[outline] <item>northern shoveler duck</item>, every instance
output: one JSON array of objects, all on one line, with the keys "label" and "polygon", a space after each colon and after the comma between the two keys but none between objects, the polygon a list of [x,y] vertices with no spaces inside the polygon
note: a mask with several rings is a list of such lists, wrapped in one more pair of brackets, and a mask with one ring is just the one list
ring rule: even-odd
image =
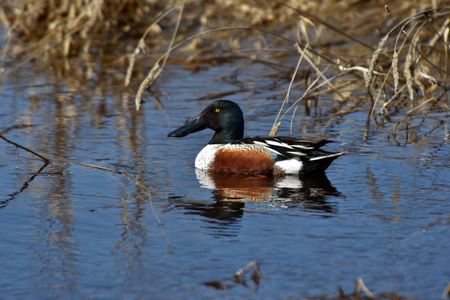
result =
[{"label": "northern shoveler duck", "polygon": [[[228,100],[220,100],[212,103],[203,110],[198,116],[179,128],[169,133],[167,137],[182,137],[209,128],[216,132],[208,145],[202,149],[195,159],[195,168],[216,172],[244,174],[252,175],[272,173],[276,175],[295,174],[323,173],[334,160],[345,152],[334,153],[325,151],[318,148],[330,142],[329,138],[337,135],[331,135],[309,138],[299,138],[280,136],[255,136],[243,138],[244,128],[244,120],[242,111],[236,103]],[[275,159],[272,154],[276,155]]]}]

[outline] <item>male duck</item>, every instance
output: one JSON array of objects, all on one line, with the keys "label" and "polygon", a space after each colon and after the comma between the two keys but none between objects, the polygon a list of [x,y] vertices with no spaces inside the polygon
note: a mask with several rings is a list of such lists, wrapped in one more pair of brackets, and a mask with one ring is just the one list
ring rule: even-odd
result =
[{"label": "male duck", "polygon": [[[334,160],[346,152],[334,153],[318,149],[331,141],[326,139],[337,135],[331,135],[309,138],[297,138],[281,136],[255,136],[243,138],[244,128],[244,120],[242,111],[236,103],[228,100],[218,100],[208,106],[194,119],[177,129],[169,133],[167,137],[182,137],[209,128],[215,131],[213,138],[198,154],[195,161],[195,168],[216,172],[244,174],[248,175],[265,174],[273,174],[277,175],[323,173]],[[275,160],[271,153],[277,154]]]}]

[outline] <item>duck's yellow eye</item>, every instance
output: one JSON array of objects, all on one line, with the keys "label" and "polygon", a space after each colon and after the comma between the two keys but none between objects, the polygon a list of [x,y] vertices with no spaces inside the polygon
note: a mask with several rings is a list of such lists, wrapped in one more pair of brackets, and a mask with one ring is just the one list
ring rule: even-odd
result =
[{"label": "duck's yellow eye", "polygon": [[220,112],[220,108],[216,108],[215,111],[216,112]]}]

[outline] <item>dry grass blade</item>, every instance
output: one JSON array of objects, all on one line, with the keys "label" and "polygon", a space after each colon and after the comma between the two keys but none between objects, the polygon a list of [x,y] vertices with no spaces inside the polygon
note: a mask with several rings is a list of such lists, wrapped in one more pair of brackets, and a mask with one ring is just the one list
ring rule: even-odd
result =
[{"label": "dry grass blade", "polygon": [[[345,101],[346,99],[334,86],[332,83],[332,81],[325,76],[325,72],[320,71],[320,69],[315,65],[317,64],[313,63],[311,59],[307,53],[305,56],[305,58],[308,62],[314,69],[319,75],[318,78],[323,78],[325,83],[330,86],[333,91],[343,100],[341,101]],[[302,51],[300,47],[297,47],[298,51]],[[304,52],[306,52],[307,49],[305,48]]]},{"label": "dry grass blade", "polygon": [[291,109],[295,108],[297,104],[298,104],[304,99],[311,96],[311,92],[321,87],[326,84],[331,80],[335,78],[335,77],[328,79],[325,81],[319,84],[317,84],[320,79],[321,78],[323,73],[327,71],[329,67],[328,67],[322,72],[320,72],[316,78],[308,87],[301,97],[294,102],[284,113],[281,117],[280,120],[284,118],[290,111]]},{"label": "dry grass blade", "polygon": [[[435,46],[439,39],[444,39],[444,36],[447,31],[448,34],[449,28],[450,18],[446,18],[448,19],[445,19],[443,24],[442,24],[440,28],[430,40],[429,39],[428,46],[433,47]],[[445,42],[446,44],[448,43],[446,42]]]},{"label": "dry grass blade", "polygon": [[406,111],[406,115],[408,115],[415,111],[421,107],[432,101],[437,101],[438,99],[438,97],[431,97],[431,98],[424,101],[424,102],[412,109],[407,112]]},{"label": "dry grass blade", "polygon": [[[286,95],[280,108],[269,135],[272,136],[276,135],[276,134],[281,123],[281,119],[279,122],[279,118],[282,111],[286,103],[288,102],[291,88],[293,83],[295,79],[299,68],[304,56],[305,51],[304,51],[300,51],[301,54],[296,67],[292,76]],[[297,43],[296,46],[299,50],[300,47]],[[305,47],[305,50],[308,48],[308,43]]]},{"label": "dry grass blade", "polygon": [[[171,48],[172,48],[176,38],[181,20],[183,13],[185,5],[185,0],[182,1],[181,5],[177,20],[174,30],[174,31],[168,46],[169,51],[169,53]],[[161,72],[164,68],[169,56],[167,55],[165,55],[161,65]],[[157,76],[153,79],[156,80]]]},{"label": "dry grass blade", "polygon": [[376,297],[370,291],[366,286],[363,281],[361,277],[359,277],[356,279],[355,288],[355,294],[356,294],[358,298],[361,291],[365,293],[369,298],[375,299]]},{"label": "dry grass blade", "polygon": [[[379,113],[382,114],[383,114],[386,109],[394,99],[396,99],[401,92],[405,89],[407,88],[408,84],[405,84],[387,101],[386,101],[380,109]],[[372,116],[375,110],[376,105],[377,101],[375,101],[372,108],[370,115]],[[378,96],[377,99],[378,101]]]},{"label": "dry grass blade", "polygon": [[78,165],[95,169],[117,173],[124,175],[128,173],[123,171],[117,170],[116,170],[106,167],[101,166],[88,163],[78,162],[70,161],[70,162]]}]

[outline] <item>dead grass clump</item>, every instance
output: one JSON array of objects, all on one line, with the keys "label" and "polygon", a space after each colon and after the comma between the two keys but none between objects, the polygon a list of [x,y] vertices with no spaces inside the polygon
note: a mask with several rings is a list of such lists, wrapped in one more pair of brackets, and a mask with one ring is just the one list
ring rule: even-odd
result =
[{"label": "dead grass clump", "polygon": [[[391,122],[391,118],[399,114],[404,108],[408,108],[404,118],[395,122],[392,134],[394,141],[398,124],[405,124],[405,131],[409,128],[408,123],[416,117],[431,111],[448,110],[448,79],[450,63],[449,58],[449,45],[448,40],[450,32],[449,22],[450,18],[450,8],[443,7],[434,9],[428,9],[414,14],[395,24],[389,32],[384,35],[379,46],[372,56],[367,75],[366,86],[370,97],[375,99],[370,114],[379,118],[378,124],[383,124],[387,122]],[[386,10],[389,17],[393,18],[387,5]],[[392,39],[391,43],[387,43],[388,38]],[[379,72],[374,75],[374,69]],[[382,54],[382,58],[378,57]]]}]

